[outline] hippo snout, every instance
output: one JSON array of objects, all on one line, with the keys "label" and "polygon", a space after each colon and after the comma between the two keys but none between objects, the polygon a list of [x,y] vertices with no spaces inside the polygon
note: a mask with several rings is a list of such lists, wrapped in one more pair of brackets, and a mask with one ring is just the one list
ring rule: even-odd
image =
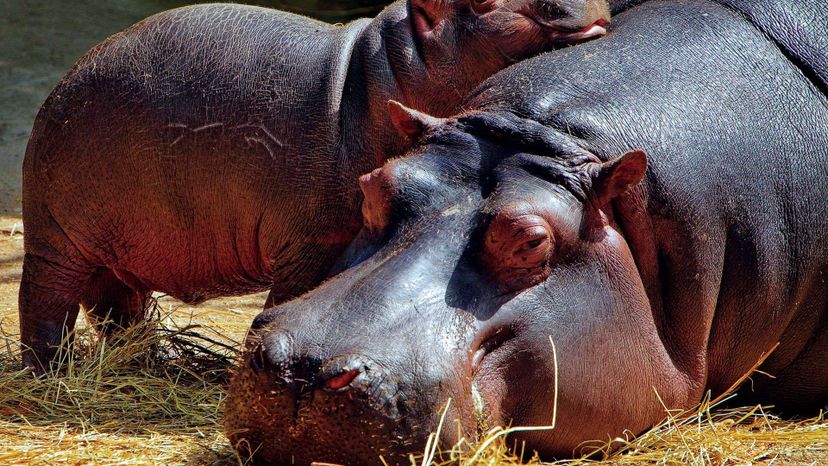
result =
[{"label": "hippo snout", "polygon": [[300,353],[292,337],[283,331],[262,336],[255,344],[250,344],[232,381],[226,408],[225,428],[231,441],[240,452],[254,454],[256,461],[268,464],[308,464],[319,461],[343,464],[381,464],[380,455],[390,464],[403,460],[406,454],[422,448],[409,439],[423,437],[412,435],[417,426],[406,425],[405,416],[410,410],[405,392],[405,379],[365,355],[343,354],[324,360]]},{"label": "hippo snout", "polygon": [[293,348],[292,337],[284,332],[276,332],[268,335],[252,346],[247,359],[251,372],[270,378],[278,385],[277,389],[297,397],[316,390],[339,393],[347,396],[349,400],[367,404],[378,414],[392,420],[399,418],[400,412],[398,405],[402,396],[398,381],[387,369],[366,357],[358,355],[339,355],[323,363],[312,357],[296,357]]}]

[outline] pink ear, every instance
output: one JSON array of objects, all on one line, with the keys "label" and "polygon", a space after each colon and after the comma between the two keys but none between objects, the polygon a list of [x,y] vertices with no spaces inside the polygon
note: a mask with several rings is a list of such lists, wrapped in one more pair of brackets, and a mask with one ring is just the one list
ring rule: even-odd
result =
[{"label": "pink ear", "polygon": [[413,109],[409,108],[394,100],[388,100],[388,108],[392,122],[394,125],[402,134],[411,139],[415,139],[427,131],[439,125],[441,120]]},{"label": "pink ear", "polygon": [[369,173],[361,176],[359,179],[359,184],[363,194],[362,212],[363,216],[363,223],[366,228],[373,233],[381,232],[389,223],[391,211],[391,206],[392,182],[385,169],[382,167],[376,169]]},{"label": "pink ear", "polygon": [[615,159],[602,163],[598,169],[593,174],[592,188],[594,201],[598,207],[602,207],[614,198],[625,193],[637,185],[643,179],[646,174],[648,163],[646,153],[641,150],[633,150]]}]

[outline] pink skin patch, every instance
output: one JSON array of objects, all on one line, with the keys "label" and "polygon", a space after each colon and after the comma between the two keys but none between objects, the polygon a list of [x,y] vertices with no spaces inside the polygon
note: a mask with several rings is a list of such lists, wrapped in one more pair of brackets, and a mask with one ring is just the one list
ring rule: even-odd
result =
[{"label": "pink skin patch", "polygon": [[599,20],[583,29],[578,31],[570,32],[556,31],[552,34],[555,39],[569,43],[577,43],[605,35],[607,34],[606,26],[610,23],[604,19],[599,19]]},{"label": "pink skin patch", "polygon": [[337,390],[343,388],[347,386],[360,374],[360,370],[354,369],[343,373],[339,375],[329,379],[325,383],[325,387],[332,390]]},{"label": "pink skin patch", "polygon": [[359,178],[359,184],[364,196],[362,207],[363,221],[365,226],[370,230],[374,232],[380,232],[387,224],[390,217],[391,181],[383,168],[378,168],[367,174],[363,175]]}]

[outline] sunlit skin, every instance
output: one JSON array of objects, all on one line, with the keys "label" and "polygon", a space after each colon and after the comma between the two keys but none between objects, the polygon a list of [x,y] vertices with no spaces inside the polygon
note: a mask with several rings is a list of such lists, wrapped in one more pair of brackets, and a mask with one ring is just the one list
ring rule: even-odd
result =
[{"label": "sunlit skin", "polygon": [[39,373],[48,367],[63,336],[71,331],[81,304],[95,321],[112,320],[102,331],[114,332],[144,318],[144,305],[151,292],[158,291],[192,304],[215,297],[270,289],[269,305],[297,296],[320,282],[362,226],[357,178],[405,149],[408,140],[399,136],[389,120],[386,101],[391,98],[436,115],[451,115],[468,92],[497,70],[544,50],[603,36],[610,12],[603,0],[490,0],[486,2],[416,0],[393,3],[375,18],[334,26],[275,10],[232,4],[197,5],[160,13],[106,40],[84,56],[59,84],[40,111],[27,148],[22,178],[25,253],[19,303],[24,362]]},{"label": "sunlit skin", "polygon": [[709,393],[717,397],[762,362],[759,373],[739,393],[739,402],[763,402],[789,413],[811,413],[828,404],[828,329],[825,325],[828,290],[821,284],[828,260],[828,163],[823,150],[828,137],[828,110],[823,93],[827,56],[814,53],[814,42],[787,36],[784,24],[812,24],[812,12],[752,2],[683,2],[650,2],[618,16],[608,37],[522,62],[489,79],[454,118],[440,118],[391,102],[388,109],[395,127],[414,141],[412,150],[361,177],[365,227],[341,258],[336,275],[306,295],[263,312],[254,321],[226,405],[225,429],[234,446],[262,462],[382,464],[408,464],[406,453],[421,451],[448,401],[441,445],[453,445],[461,435],[472,442],[494,425],[545,426],[557,412],[555,428],[515,435],[544,458],[569,457],[615,437],[639,434],[665,417],[665,409],[691,409]]}]

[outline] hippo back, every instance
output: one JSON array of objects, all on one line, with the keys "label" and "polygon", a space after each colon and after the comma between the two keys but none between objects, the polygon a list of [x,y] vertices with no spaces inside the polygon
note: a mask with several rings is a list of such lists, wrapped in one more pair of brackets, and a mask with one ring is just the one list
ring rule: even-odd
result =
[{"label": "hippo back", "polygon": [[780,47],[789,59],[794,63],[824,92],[828,92],[828,2],[820,1],[799,2],[783,0],[720,0],[721,3],[735,9],[741,13]]}]

